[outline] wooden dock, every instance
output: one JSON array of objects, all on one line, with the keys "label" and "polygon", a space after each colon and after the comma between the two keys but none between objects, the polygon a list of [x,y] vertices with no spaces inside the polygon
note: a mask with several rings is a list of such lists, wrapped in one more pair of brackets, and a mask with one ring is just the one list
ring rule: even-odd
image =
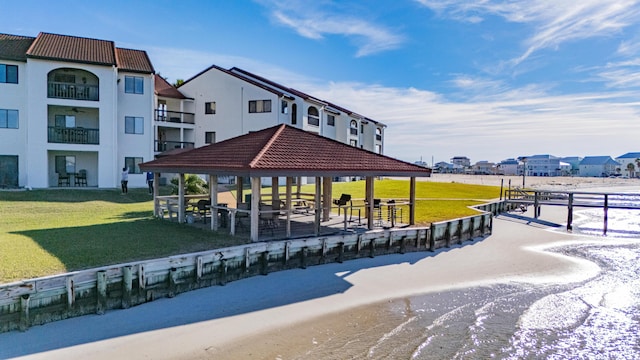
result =
[{"label": "wooden dock", "polygon": [[640,210],[640,193],[616,193],[594,192],[558,191],[530,190],[511,189],[506,191],[505,196],[505,202],[526,207],[533,206],[534,210],[534,217],[537,219],[540,214],[541,205],[564,206],[568,208],[567,223],[567,230],[572,231],[573,215],[574,208],[603,208],[604,233],[606,236],[608,225],[608,209]]}]

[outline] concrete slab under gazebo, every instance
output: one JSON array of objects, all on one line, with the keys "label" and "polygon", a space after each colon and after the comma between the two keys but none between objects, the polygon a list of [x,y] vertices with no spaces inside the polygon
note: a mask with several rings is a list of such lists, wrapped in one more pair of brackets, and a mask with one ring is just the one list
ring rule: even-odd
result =
[{"label": "concrete slab under gazebo", "polygon": [[[231,213],[230,230],[234,234],[235,216],[239,213],[246,213],[250,221],[250,241],[258,241],[261,215],[263,219],[276,214],[285,214],[286,238],[291,237],[291,216],[293,209],[292,185],[294,178],[315,177],[315,191],[313,199],[314,230],[312,235],[319,236],[321,223],[329,219],[333,204],[331,191],[333,177],[366,177],[365,213],[367,228],[374,229],[374,178],[382,176],[410,177],[409,200],[409,225],[415,225],[415,177],[429,177],[432,170],[361,149],[283,124],[173,155],[164,156],[155,160],[140,164],[141,171],[152,171],[157,185],[160,173],[177,173],[179,178],[177,208],[179,222],[185,222],[185,207],[184,174],[208,175],[210,187],[209,201],[213,213],[224,209],[218,203],[217,176],[236,176],[238,190],[237,203],[242,204],[243,178],[249,178],[251,183],[251,200],[248,209],[225,209]],[[262,178],[271,178],[271,208],[260,207],[262,195]],[[279,197],[279,177],[286,177],[286,192],[284,200]],[[212,216],[211,229],[216,231],[219,225],[216,216]],[[158,198],[157,186],[154,190],[154,199]],[[279,204],[284,203],[284,210]]]}]

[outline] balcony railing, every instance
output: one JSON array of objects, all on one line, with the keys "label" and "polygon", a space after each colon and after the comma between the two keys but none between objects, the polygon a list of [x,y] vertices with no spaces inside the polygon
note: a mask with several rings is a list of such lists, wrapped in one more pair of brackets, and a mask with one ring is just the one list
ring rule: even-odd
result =
[{"label": "balcony railing", "polygon": [[195,122],[195,113],[180,112],[174,111],[169,111],[162,109],[155,109],[155,120],[157,121],[177,123],[194,124]]},{"label": "balcony railing", "polygon": [[99,129],[75,128],[53,127],[48,127],[48,143],[55,143],[78,144],[99,144]]},{"label": "balcony railing", "polygon": [[188,149],[194,148],[195,144],[192,142],[167,141],[160,141],[156,140],[155,143],[155,151],[158,152],[162,152],[179,148]]},{"label": "balcony railing", "polygon": [[48,98],[54,98],[69,99],[80,100],[99,101],[99,87],[96,85],[79,84],[58,82],[48,82]]}]

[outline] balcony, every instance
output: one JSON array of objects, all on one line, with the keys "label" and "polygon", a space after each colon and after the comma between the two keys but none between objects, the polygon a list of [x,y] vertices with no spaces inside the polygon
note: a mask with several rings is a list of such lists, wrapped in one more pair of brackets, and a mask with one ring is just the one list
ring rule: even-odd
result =
[{"label": "balcony", "polygon": [[50,126],[48,129],[48,142],[51,143],[78,144],[86,144],[99,145],[99,129],[75,128],[58,127]]},{"label": "balcony", "polygon": [[48,81],[48,98],[54,98],[78,100],[99,101],[99,87],[96,85],[78,84],[74,83],[56,82]]},{"label": "balcony", "polygon": [[155,152],[162,152],[170,150],[182,148],[183,149],[189,149],[194,148],[195,144],[192,142],[169,141],[160,141],[156,140],[155,143]]},{"label": "balcony", "polygon": [[174,111],[169,111],[162,109],[155,109],[155,121],[175,123],[191,124],[195,124],[195,113],[180,112]]}]

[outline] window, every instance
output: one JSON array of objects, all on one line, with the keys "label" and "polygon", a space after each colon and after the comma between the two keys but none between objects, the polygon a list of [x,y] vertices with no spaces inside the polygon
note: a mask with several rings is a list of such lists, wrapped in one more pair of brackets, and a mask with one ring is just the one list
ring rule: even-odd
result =
[{"label": "window", "polygon": [[134,117],[126,116],[125,119],[125,133],[128,134],[142,134],[144,133],[143,126],[144,122],[142,117]]},{"label": "window", "polygon": [[376,128],[376,140],[378,141],[382,141],[382,129],[380,128]]},{"label": "window", "polygon": [[375,147],[375,152],[379,154],[382,154],[382,146],[380,144],[376,144]]},{"label": "window", "polygon": [[18,110],[14,110],[0,109],[0,128],[8,128],[17,129],[19,124],[18,119]]},{"label": "window", "polygon": [[141,157],[125,157],[125,166],[129,169],[129,173],[132,174],[141,174],[142,172],[139,167],[139,164],[143,162],[143,158]]},{"label": "window", "polygon": [[216,112],[216,103],[214,102],[205,102],[205,114],[215,114]]},{"label": "window", "polygon": [[205,142],[206,144],[210,144],[215,143],[216,132],[205,132]]},{"label": "window", "polygon": [[357,140],[353,139],[350,140],[350,145],[352,146],[357,147]]},{"label": "window", "polygon": [[18,66],[16,65],[10,65],[0,64],[0,83],[10,83],[17,84],[18,82]]},{"label": "window", "polygon": [[55,156],[55,172],[59,174],[62,173],[75,173],[76,164],[76,160],[75,156]]},{"label": "window", "polygon": [[292,125],[296,125],[297,123],[297,104],[294,103],[295,104],[292,104],[291,122]]},{"label": "window", "polygon": [[319,126],[319,113],[316,107],[309,107],[308,109],[308,113],[307,120],[309,125],[318,126]]},{"label": "window", "polygon": [[327,125],[330,126],[335,126],[335,116],[333,115],[328,114],[327,117]]},{"label": "window", "polygon": [[125,93],[142,94],[145,92],[143,90],[144,86],[144,80],[142,77],[130,76],[125,76]]},{"label": "window", "polygon": [[353,120],[351,120],[350,125],[350,134],[353,135],[358,135],[358,125],[357,121]]},{"label": "window", "polygon": [[253,100],[249,101],[249,113],[256,113],[271,112],[271,100]]},{"label": "window", "polygon": [[282,100],[281,103],[281,111],[283,114],[287,114],[288,112],[288,102],[284,100]]},{"label": "window", "polygon": [[55,127],[62,128],[75,128],[76,126],[76,120],[75,116],[71,115],[55,115]]}]

